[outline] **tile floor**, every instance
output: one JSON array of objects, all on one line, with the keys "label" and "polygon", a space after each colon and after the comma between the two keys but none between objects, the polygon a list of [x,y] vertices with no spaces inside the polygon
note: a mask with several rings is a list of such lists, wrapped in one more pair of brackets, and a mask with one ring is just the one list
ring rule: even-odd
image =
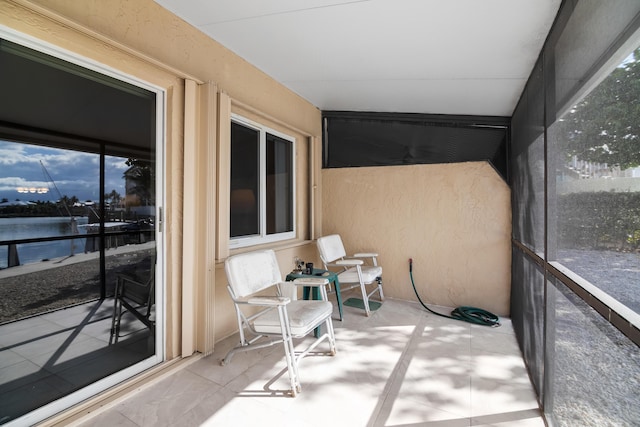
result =
[{"label": "tile floor", "polygon": [[123,336],[117,344],[109,345],[110,332],[113,309],[113,299],[109,299],[80,305],[0,326],[0,425],[137,362],[149,356],[148,330],[140,323],[123,316]]},{"label": "tile floor", "polygon": [[85,422],[82,426],[323,426],[425,426],[429,427],[498,426],[540,427],[544,425],[509,319],[503,319],[502,327],[494,328],[473,325],[432,315],[416,303],[388,299],[369,319],[355,308],[345,307],[345,321],[334,321],[339,353],[334,357],[306,357],[301,365],[302,392],[295,398],[285,396],[288,384],[282,349],[280,345],[257,351],[236,354],[228,366],[220,366],[220,360],[238,339],[234,336],[217,344],[214,354],[196,361],[168,377],[138,392]]}]

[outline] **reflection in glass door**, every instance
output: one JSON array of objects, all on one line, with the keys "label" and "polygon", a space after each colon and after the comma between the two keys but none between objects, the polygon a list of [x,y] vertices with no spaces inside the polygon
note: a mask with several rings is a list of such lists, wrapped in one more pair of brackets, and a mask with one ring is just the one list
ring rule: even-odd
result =
[{"label": "reflection in glass door", "polygon": [[155,355],[155,271],[157,262],[155,234],[155,163],[152,158],[104,156],[97,154],[11,141],[0,141],[0,182],[5,183],[0,190],[0,333],[0,423],[10,421],[79,389]]},{"label": "reflection in glass door", "polygon": [[74,63],[25,47],[38,42],[3,33],[0,44],[3,78],[13,84],[3,86],[3,101],[0,105],[0,289],[0,423],[34,424],[161,361],[161,308],[161,247],[157,234],[158,181],[156,149],[160,148],[162,99],[160,90],[105,69],[96,72],[93,64],[79,59]]}]

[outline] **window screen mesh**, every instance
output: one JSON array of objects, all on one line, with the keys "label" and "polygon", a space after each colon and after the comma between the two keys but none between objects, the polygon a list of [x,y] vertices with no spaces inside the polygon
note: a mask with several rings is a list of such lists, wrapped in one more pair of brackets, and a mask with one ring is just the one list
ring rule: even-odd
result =
[{"label": "window screen mesh", "polygon": [[[597,312],[615,311],[618,306],[609,307],[593,298],[580,287],[573,275],[565,276],[551,264],[557,257],[560,226],[568,215],[568,210],[559,203],[557,171],[565,167],[566,159],[558,153],[554,129],[573,104],[590,90],[585,84],[605,77],[609,71],[603,69],[608,60],[621,54],[620,47],[633,40],[639,42],[637,32],[640,27],[640,2],[633,0],[606,2],[596,0],[564,1],[537,64],[534,68],[513,115],[511,126],[510,172],[513,197],[513,232],[514,244],[512,274],[511,316],[532,380],[544,402],[546,415],[557,425],[632,425],[638,418],[636,407],[627,397],[638,398],[637,328],[630,323],[609,321]],[[619,274],[615,268],[605,268],[598,271],[606,279],[597,279],[601,284]],[[624,392],[603,390],[601,384],[615,386]],[[572,285],[568,288],[557,277]]]},{"label": "window screen mesh", "polygon": [[504,118],[433,116],[416,114],[350,113],[324,112],[324,167],[329,168],[466,162],[487,160],[507,179],[506,155],[508,132],[508,120]]}]

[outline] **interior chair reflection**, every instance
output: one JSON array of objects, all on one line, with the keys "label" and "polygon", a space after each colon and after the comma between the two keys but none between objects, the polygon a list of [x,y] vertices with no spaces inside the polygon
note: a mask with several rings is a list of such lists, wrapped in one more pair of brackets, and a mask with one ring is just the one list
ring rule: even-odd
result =
[{"label": "interior chair reflection", "polygon": [[122,316],[128,312],[134,316],[150,330],[150,338],[155,338],[155,257],[149,257],[148,259],[139,263],[138,268],[131,272],[118,274],[114,298],[114,307],[110,339],[109,344],[117,343],[120,336],[121,324]]}]

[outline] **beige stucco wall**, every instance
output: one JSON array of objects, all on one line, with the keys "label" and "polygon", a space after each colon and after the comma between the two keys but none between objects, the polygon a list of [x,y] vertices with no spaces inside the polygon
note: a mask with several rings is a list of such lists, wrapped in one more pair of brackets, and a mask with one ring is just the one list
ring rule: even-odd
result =
[{"label": "beige stucco wall", "polygon": [[501,316],[509,314],[511,250],[510,246],[511,226],[510,189],[487,162],[455,164],[327,169],[322,171],[323,193],[323,234],[340,233],[348,253],[374,250],[380,253],[379,261],[383,268],[384,289],[387,296],[417,301],[410,282],[408,259],[413,258],[415,283],[422,300],[429,303],[451,307],[467,305],[483,308]]}]

